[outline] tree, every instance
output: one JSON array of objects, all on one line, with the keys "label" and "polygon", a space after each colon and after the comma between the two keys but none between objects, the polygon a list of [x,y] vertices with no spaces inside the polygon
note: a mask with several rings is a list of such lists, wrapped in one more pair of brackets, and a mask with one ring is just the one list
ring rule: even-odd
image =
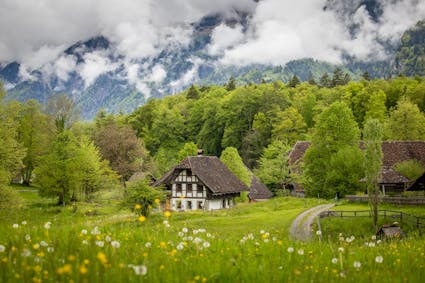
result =
[{"label": "tree", "polygon": [[370,75],[368,71],[364,71],[362,74],[362,79],[367,80],[365,81],[370,81],[371,79]]},{"label": "tree", "polygon": [[40,158],[40,165],[34,170],[36,178],[35,181],[39,186],[39,192],[42,197],[58,197],[58,204],[64,205],[71,200],[71,195],[78,188],[79,172],[81,164],[79,157],[80,153],[76,144],[75,138],[69,130],[65,130],[57,135],[50,147],[49,153]]},{"label": "tree", "polygon": [[30,185],[32,177],[32,172],[37,165],[40,157],[46,152],[48,147],[46,145],[50,144],[53,132],[49,124],[48,116],[41,112],[41,106],[36,100],[28,100],[22,107],[19,116],[19,121],[18,134],[19,140],[26,149],[26,154],[23,160],[23,166],[21,173],[24,186],[25,185]]},{"label": "tree", "polygon": [[[0,180],[0,187],[10,182],[13,177],[15,177],[23,166],[22,160],[24,157],[26,152],[24,147],[18,140],[18,114],[20,110],[20,104],[15,102],[16,103],[10,103],[6,105],[0,104]],[[2,88],[0,83],[0,93]]]},{"label": "tree", "polygon": [[72,124],[78,120],[79,115],[76,109],[73,101],[65,94],[61,94],[59,95],[55,95],[50,98],[47,103],[47,112],[52,118],[58,132],[62,132],[63,131],[71,128]]},{"label": "tree", "polygon": [[199,97],[199,92],[197,88],[192,84],[187,93],[187,99],[198,99]]},{"label": "tree", "polygon": [[[347,152],[351,149],[353,153],[358,146],[359,138],[359,129],[354,119],[352,112],[345,103],[339,102],[334,102],[319,115],[312,138],[311,144],[304,157],[304,183],[307,196],[319,196],[327,198],[334,197],[336,192],[343,196],[346,191],[338,191],[334,186],[334,177],[330,178],[329,173],[336,169],[332,167],[332,158],[334,158],[334,165],[338,156],[338,151]],[[350,191],[356,189],[352,187],[346,189]],[[357,174],[355,171],[350,174]],[[354,152],[352,155],[357,156]],[[355,165],[355,162],[350,163]],[[356,170],[356,168],[351,169]]]},{"label": "tree", "polygon": [[185,143],[185,144],[178,153],[178,159],[180,163],[185,158],[189,156],[196,156],[198,153],[198,148],[196,144],[192,142],[188,142],[190,143]]},{"label": "tree", "polygon": [[383,131],[382,124],[376,119],[368,119],[366,122],[363,132],[364,148],[365,174],[366,186],[369,197],[369,202],[371,209],[374,229],[376,233],[378,230],[378,219],[379,185],[381,177],[381,171],[383,155],[382,148],[382,137]]},{"label": "tree", "polygon": [[220,157],[220,159],[228,168],[234,174],[243,182],[250,188],[252,176],[252,172],[250,172],[243,162],[236,148],[232,147],[226,147],[228,148],[224,149]]},{"label": "tree", "polygon": [[236,82],[234,77],[232,76],[231,76],[228,81],[226,85],[225,86],[227,91],[231,91],[235,89],[236,87]]},{"label": "tree", "polygon": [[161,191],[148,185],[149,180],[142,180],[135,183],[130,184],[128,194],[125,199],[123,204],[132,210],[138,215],[143,215],[144,217],[148,217],[150,213],[150,209],[156,207],[165,197],[164,193]]},{"label": "tree", "polygon": [[344,74],[341,68],[340,69],[339,67],[334,70],[333,75],[331,82],[331,86],[333,87],[337,86],[344,85]]},{"label": "tree", "polygon": [[275,193],[280,190],[285,189],[285,185],[289,182],[290,177],[289,172],[288,158],[288,154],[291,149],[291,146],[284,142],[280,140],[274,140],[268,147],[264,149],[263,153],[260,158],[258,168],[254,171],[256,176],[269,188]]},{"label": "tree", "polygon": [[300,84],[300,82],[299,78],[295,75],[293,75],[293,76],[289,82],[289,84],[288,82],[289,87],[294,88],[299,84]]},{"label": "tree", "polygon": [[421,164],[421,162],[415,159],[411,159],[413,160],[408,160],[395,164],[394,169],[401,174],[411,180],[415,180],[421,176],[425,171],[425,167]]},{"label": "tree", "polygon": [[366,107],[365,120],[366,121],[369,119],[378,119],[379,122],[383,124],[385,121],[387,117],[387,110],[385,105],[386,97],[385,93],[381,90],[378,90],[370,95],[370,97]]},{"label": "tree", "polygon": [[317,83],[314,78],[313,74],[310,72],[309,75],[308,79],[308,83],[311,85],[317,85]]},{"label": "tree", "polygon": [[299,113],[296,108],[292,107],[288,107],[287,109],[278,113],[277,120],[273,125],[272,136],[273,139],[277,139],[285,141],[289,144],[292,144],[301,139],[307,128],[302,116]]},{"label": "tree", "polygon": [[104,128],[95,136],[95,143],[99,149],[103,158],[109,161],[111,168],[120,175],[121,184],[126,188],[126,182],[134,173],[142,168],[143,160],[147,158],[148,154],[141,141],[137,139],[134,131],[129,126],[123,126],[119,127],[113,123]]},{"label": "tree", "polygon": [[330,78],[329,77],[328,73],[325,73],[321,76],[320,81],[320,86],[323,87],[330,87],[332,86],[332,82]]},{"label": "tree", "polygon": [[397,103],[397,107],[389,113],[389,117],[385,126],[385,135],[387,139],[392,140],[425,140],[425,132],[424,128],[425,122],[425,114],[420,111],[417,105],[412,103],[407,99],[402,99]]}]

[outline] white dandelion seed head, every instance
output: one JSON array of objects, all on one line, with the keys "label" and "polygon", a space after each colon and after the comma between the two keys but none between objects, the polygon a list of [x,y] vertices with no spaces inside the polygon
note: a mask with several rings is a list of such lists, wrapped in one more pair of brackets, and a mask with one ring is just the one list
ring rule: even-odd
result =
[{"label": "white dandelion seed head", "polygon": [[184,248],[184,243],[180,242],[177,246],[177,248],[176,246],[177,250],[183,250]]},{"label": "white dandelion seed head", "polygon": [[343,247],[339,247],[338,250],[338,252],[343,253],[344,252],[344,248]]},{"label": "white dandelion seed head", "polygon": [[202,233],[206,233],[206,229],[202,228],[201,228],[197,230],[199,231],[197,232]]},{"label": "white dandelion seed head", "polygon": [[105,241],[110,242],[112,241],[112,238],[108,235],[105,237]]},{"label": "white dandelion seed head", "polygon": [[146,275],[148,270],[146,269],[148,268],[144,265],[134,265],[130,264],[129,266],[128,264],[128,267],[133,269],[136,275]]},{"label": "white dandelion seed head", "polygon": [[375,241],[377,237],[375,236],[377,235],[372,235],[371,239],[374,241],[374,239]]},{"label": "white dandelion seed head", "polygon": [[146,242],[145,245],[146,248],[151,248],[152,244],[150,242]]},{"label": "white dandelion seed head", "polygon": [[203,243],[203,247],[205,248],[209,248],[210,247],[210,243],[206,241]]},{"label": "white dandelion seed head", "polygon": [[359,261],[355,261],[353,264],[353,266],[357,269],[359,269],[361,267],[361,263]]},{"label": "white dandelion seed head", "polygon": [[337,264],[338,263],[338,259],[336,258],[332,258],[331,262],[334,264]]},{"label": "white dandelion seed head", "polygon": [[322,235],[322,231],[321,230],[317,230],[316,233],[317,236],[321,236]]},{"label": "white dandelion seed head", "polygon": [[241,244],[244,244],[245,242],[244,238],[243,240],[242,238],[240,241]]},{"label": "white dandelion seed head", "polygon": [[52,247],[48,247],[47,250],[47,252],[52,253],[54,252],[54,248]]},{"label": "white dandelion seed head", "polygon": [[292,247],[288,247],[287,251],[290,253],[293,253],[294,252],[294,248]]},{"label": "white dandelion seed head", "polygon": [[165,225],[169,224],[167,220],[164,220],[163,223]]},{"label": "white dandelion seed head", "polygon": [[3,253],[5,250],[6,249],[4,245],[0,245],[0,253]]},{"label": "white dandelion seed head", "polygon": [[196,237],[193,239],[193,243],[198,244],[202,242],[202,239],[198,237]]},{"label": "white dandelion seed head", "polygon": [[375,257],[375,262],[378,263],[382,263],[383,261],[383,257],[380,255],[379,255]]},{"label": "white dandelion seed head", "polygon": [[379,239],[376,243],[379,245],[382,241],[380,240]]},{"label": "white dandelion seed head", "polygon": [[102,241],[95,241],[95,244],[100,247],[104,247],[104,242]]},{"label": "white dandelion seed head", "polygon": [[278,238],[274,237],[273,236],[272,241],[277,241],[277,239]]},{"label": "white dandelion seed head", "polygon": [[184,227],[183,229],[182,227],[182,232],[185,233],[189,232],[188,231],[188,228]]},{"label": "white dandelion seed head", "polygon": [[265,234],[265,231],[264,230],[260,230],[260,234]]},{"label": "white dandelion seed head", "polygon": [[206,235],[207,238],[211,238],[212,236],[212,234],[208,233]]},{"label": "white dandelion seed head", "polygon": [[16,223],[12,225],[12,228],[16,229],[19,228],[19,224]]},{"label": "white dandelion seed head", "polygon": [[371,242],[367,244],[369,245],[367,246],[371,247],[375,247],[375,243],[373,242]]},{"label": "white dandelion seed head", "polygon": [[26,222],[25,220],[20,223],[23,225],[27,225],[27,220]]},{"label": "white dandelion seed head", "polygon": [[249,234],[248,235],[248,239],[253,240],[254,239],[254,235],[251,233]]},{"label": "white dandelion seed head", "polygon": [[262,240],[265,242],[263,243],[268,243],[270,241],[268,240],[270,239],[266,238]]},{"label": "white dandelion seed head", "polygon": [[23,249],[21,253],[21,256],[24,257],[29,257],[31,255],[31,251],[27,249]]},{"label": "white dandelion seed head", "polygon": [[199,231],[195,229],[194,231],[193,229],[193,234],[195,234],[195,235],[199,233]]},{"label": "white dandelion seed head", "polygon": [[255,242],[255,246],[260,246],[260,243],[259,242]]},{"label": "white dandelion seed head", "polygon": [[114,248],[120,248],[120,243],[119,242],[114,240],[115,241],[111,241],[111,246]]},{"label": "white dandelion seed head", "polygon": [[296,252],[300,255],[303,255],[304,254],[304,250],[302,249],[300,249]]},{"label": "white dandelion seed head", "polygon": [[91,234],[93,235],[97,235],[101,234],[101,233],[98,227],[96,226],[92,229]]},{"label": "white dandelion seed head", "polygon": [[44,241],[42,241],[38,244],[43,247],[47,247],[48,245],[48,243]]},{"label": "white dandelion seed head", "polygon": [[30,241],[31,240],[31,236],[28,234],[25,235],[25,240],[28,241]]},{"label": "white dandelion seed head", "polygon": [[53,224],[49,221],[50,222],[46,222],[44,225],[44,228],[48,230],[49,229],[51,228],[51,224]]},{"label": "white dandelion seed head", "polygon": [[89,244],[87,240],[83,240],[82,243],[82,244],[87,245]]},{"label": "white dandelion seed head", "polygon": [[179,232],[178,235],[179,237],[183,237],[184,235],[184,233],[183,232]]},{"label": "white dandelion seed head", "polygon": [[81,234],[85,235],[89,232],[85,229],[83,229],[81,232]]}]

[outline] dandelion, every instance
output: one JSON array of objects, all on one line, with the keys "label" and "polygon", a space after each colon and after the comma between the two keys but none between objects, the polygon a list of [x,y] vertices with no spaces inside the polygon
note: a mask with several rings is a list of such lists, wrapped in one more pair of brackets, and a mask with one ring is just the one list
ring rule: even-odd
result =
[{"label": "dandelion", "polygon": [[129,266],[128,264],[128,267],[133,269],[136,275],[146,275],[148,270],[146,269],[148,268],[144,265],[134,265],[130,264]]},{"label": "dandelion", "polygon": [[15,229],[19,228],[19,224],[16,224],[16,223],[11,226]]},{"label": "dandelion", "polygon": [[264,230],[260,230],[260,234],[264,234],[266,232]]},{"label": "dandelion", "polygon": [[375,243],[373,242],[371,242],[367,244],[369,245],[367,246],[371,247],[375,247]]},{"label": "dandelion", "polygon": [[188,231],[188,228],[184,227],[183,229],[182,227],[182,232],[185,233],[189,232]]},{"label": "dandelion", "polygon": [[23,225],[27,225],[27,221],[22,221],[21,224]]},{"label": "dandelion", "polygon": [[48,247],[47,250],[47,252],[52,253],[54,252],[54,248],[52,247]]},{"label": "dandelion", "polygon": [[33,245],[33,249],[35,250],[38,250],[40,247],[41,246],[37,243]]},{"label": "dandelion", "polygon": [[343,253],[344,252],[344,248],[343,247],[339,247],[338,250],[338,252]]},{"label": "dandelion", "polygon": [[151,248],[151,244],[152,245],[150,242],[146,242],[145,245],[146,248]]},{"label": "dandelion", "polygon": [[359,269],[361,267],[361,263],[359,261],[355,261],[353,264],[353,266],[357,269]]},{"label": "dandelion", "polygon": [[292,247],[288,247],[287,251],[290,253],[293,253],[294,252],[294,248]]},{"label": "dandelion", "polygon": [[89,271],[88,270],[85,265],[81,265],[79,269],[80,274],[84,275],[85,274]]},{"label": "dandelion", "polygon": [[100,232],[98,227],[96,225],[91,232],[92,235],[98,235],[102,233]]},{"label": "dandelion", "polygon": [[316,233],[317,236],[321,236],[322,234],[321,230],[317,230]]},{"label": "dandelion", "polygon": [[297,253],[300,255],[303,255],[304,254],[304,250],[303,249],[299,249]]},{"label": "dandelion", "polygon": [[97,255],[97,259],[104,265],[106,265],[108,262],[105,254],[101,252],[100,251]]},{"label": "dandelion", "polygon": [[146,221],[146,217],[142,215],[140,216],[139,216],[138,220],[139,222],[143,222]]},{"label": "dandelion", "polygon": [[139,204],[136,204],[135,206],[135,210],[139,210],[143,207]]},{"label": "dandelion", "polygon": [[165,211],[164,214],[165,217],[168,218],[171,216],[171,212],[167,211]]},{"label": "dandelion", "polygon": [[202,242],[202,239],[198,237],[197,237],[193,239],[193,243],[198,244]]},{"label": "dandelion", "polygon": [[332,258],[331,262],[334,264],[337,264],[338,260],[337,258]]},{"label": "dandelion", "polygon": [[210,247],[210,243],[205,241],[203,244],[204,249],[205,248],[209,248]]},{"label": "dandelion", "polygon": [[31,255],[31,251],[27,249],[23,249],[23,250],[21,254],[22,257],[29,257]]},{"label": "dandelion", "polygon": [[184,233],[183,232],[179,232],[178,235],[179,237],[183,237],[184,235]]},{"label": "dandelion", "polygon": [[85,229],[83,229],[81,232],[81,234],[85,235],[89,232]]},{"label": "dandelion", "polygon": [[0,245],[0,253],[4,252],[5,250],[5,246],[4,245]]},{"label": "dandelion", "polygon": [[177,246],[177,248],[176,246],[177,250],[183,250],[184,246],[184,243],[180,242]]},{"label": "dandelion", "polygon": [[48,245],[48,243],[44,241],[42,241],[38,244],[43,247],[47,247]]},{"label": "dandelion", "polygon": [[30,235],[28,234],[25,235],[25,240],[28,241],[32,240],[31,239]]},{"label": "dandelion", "polygon": [[44,228],[47,230],[51,228],[51,224],[53,224],[49,221],[50,222],[46,222],[44,225]]},{"label": "dandelion", "polygon": [[383,257],[379,255],[375,257],[375,262],[378,263],[382,263],[383,261]]},{"label": "dandelion", "polygon": [[157,198],[154,200],[155,204],[159,204],[160,203],[160,199]]},{"label": "dandelion", "polygon": [[87,240],[83,240],[82,243],[82,244],[87,245],[89,244]]},{"label": "dandelion", "polygon": [[380,240],[379,239],[376,243],[379,245],[382,241]]},{"label": "dandelion", "polygon": [[95,244],[100,247],[103,247],[104,246],[104,242],[102,241],[95,241]]},{"label": "dandelion", "polygon": [[120,248],[120,243],[117,241],[112,241],[111,244],[112,247],[115,248]]},{"label": "dandelion", "polygon": [[375,236],[377,235],[372,235],[371,239],[374,241],[375,241],[377,237]]},{"label": "dandelion", "polygon": [[198,229],[198,232],[201,233],[205,233],[206,231],[206,229],[202,228]]}]

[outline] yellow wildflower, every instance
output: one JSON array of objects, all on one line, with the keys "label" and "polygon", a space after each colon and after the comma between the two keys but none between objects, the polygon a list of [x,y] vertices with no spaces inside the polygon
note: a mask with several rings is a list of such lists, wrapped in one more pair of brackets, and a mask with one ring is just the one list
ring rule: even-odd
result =
[{"label": "yellow wildflower", "polygon": [[101,252],[100,251],[97,255],[98,260],[104,265],[106,265],[108,262],[105,254]]},{"label": "yellow wildflower", "polygon": [[70,262],[74,261],[76,257],[74,255],[70,255],[69,254],[68,259]]},{"label": "yellow wildflower", "polygon": [[159,269],[161,270],[165,269],[165,266],[164,265],[160,265]]},{"label": "yellow wildflower", "polygon": [[139,210],[143,207],[139,204],[136,204],[135,207],[136,210]]},{"label": "yellow wildflower", "polygon": [[86,265],[87,265],[91,262],[87,259],[84,259],[83,263]]},{"label": "yellow wildflower", "polygon": [[160,243],[160,247],[163,248],[167,247],[166,246],[166,243],[162,241]]},{"label": "yellow wildflower", "polygon": [[142,215],[138,218],[139,223],[140,222],[142,222],[146,221],[146,217]]},{"label": "yellow wildflower", "polygon": [[159,202],[161,201],[157,198],[153,201],[157,204],[161,203]]},{"label": "yellow wildflower", "polygon": [[33,247],[34,250],[38,250],[40,246],[38,243],[36,244],[34,244]]},{"label": "yellow wildflower", "polygon": [[171,216],[171,212],[167,211],[165,211],[164,215],[167,219],[168,218]]},{"label": "yellow wildflower", "polygon": [[79,269],[80,274],[84,274],[83,275],[87,273],[88,271],[88,270],[85,265],[81,265]]}]

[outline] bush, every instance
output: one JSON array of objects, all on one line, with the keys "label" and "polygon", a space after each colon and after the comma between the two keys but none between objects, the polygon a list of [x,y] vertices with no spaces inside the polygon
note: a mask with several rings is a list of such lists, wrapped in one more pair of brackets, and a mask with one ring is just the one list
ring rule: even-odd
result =
[{"label": "bush", "polygon": [[16,192],[6,187],[0,187],[0,209],[5,209],[13,207],[16,207],[20,202],[19,198]]},{"label": "bush", "polygon": [[158,206],[165,197],[164,193],[162,191],[152,187],[148,185],[148,180],[142,180],[137,182],[133,183],[129,186],[128,193],[124,200],[124,205],[134,211],[138,215],[142,215],[146,217],[150,215],[150,209]]}]

